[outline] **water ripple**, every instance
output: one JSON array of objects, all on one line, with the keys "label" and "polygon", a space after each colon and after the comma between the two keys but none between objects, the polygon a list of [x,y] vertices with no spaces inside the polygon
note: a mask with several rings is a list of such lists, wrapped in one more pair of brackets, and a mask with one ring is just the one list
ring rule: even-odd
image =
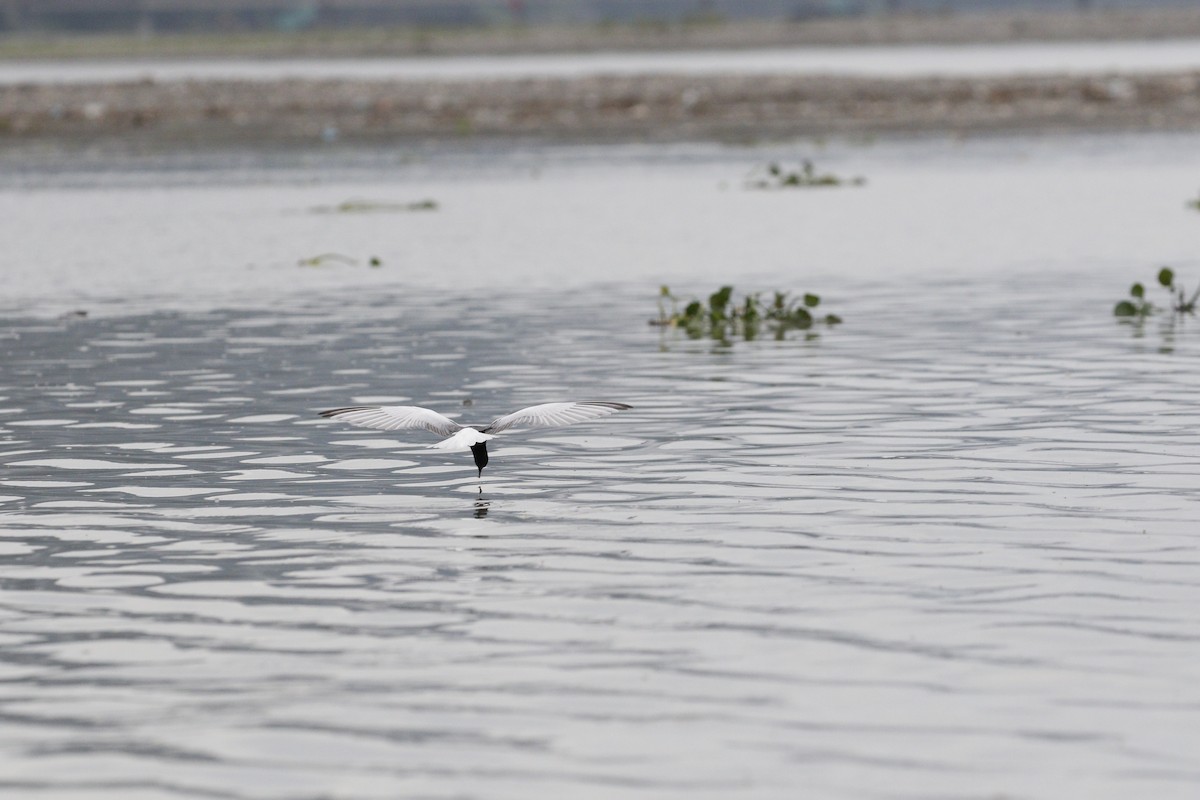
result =
[{"label": "water ripple", "polygon": [[[328,297],[296,309],[113,317],[59,324],[11,318],[0,380],[0,786],[23,797],[695,797],[858,797],[1007,796],[1186,797],[1194,792],[1200,536],[1196,535],[1200,374],[1185,365],[1200,343],[1179,335],[1172,354],[1152,353],[1080,297],[1052,309],[1030,302],[1046,285],[949,288],[945,313],[915,326],[904,314],[928,287],[859,287],[852,322],[814,339],[716,345],[645,327],[638,294],[616,292],[615,312],[568,295],[533,304],[523,295],[497,295],[464,332],[445,308],[420,296]],[[592,426],[500,437],[481,485],[467,456],[424,449],[432,436],[357,430],[316,418],[316,410],[351,403],[422,403],[480,423],[525,403],[565,397],[615,398],[636,409]]]}]

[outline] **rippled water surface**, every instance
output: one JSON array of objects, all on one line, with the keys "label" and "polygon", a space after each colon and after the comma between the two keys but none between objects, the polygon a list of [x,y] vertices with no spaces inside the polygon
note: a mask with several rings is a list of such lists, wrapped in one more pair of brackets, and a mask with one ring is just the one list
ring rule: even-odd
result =
[{"label": "rippled water surface", "polygon": [[[847,322],[815,333],[722,346],[649,327],[654,287],[630,280],[608,290],[326,290],[169,312],[145,309],[60,318],[5,315],[0,334],[0,790],[20,798],[931,798],[1192,798],[1200,785],[1200,464],[1200,332],[1195,324],[1123,326],[1109,316],[1114,286],[1084,262],[1066,270],[989,271],[974,278],[825,278],[824,303]],[[501,435],[481,483],[468,455],[425,450],[433,435],[360,430],[316,417],[317,410],[348,404],[422,404],[480,423],[529,403],[568,398],[628,401],[634,410],[588,425]]]}]

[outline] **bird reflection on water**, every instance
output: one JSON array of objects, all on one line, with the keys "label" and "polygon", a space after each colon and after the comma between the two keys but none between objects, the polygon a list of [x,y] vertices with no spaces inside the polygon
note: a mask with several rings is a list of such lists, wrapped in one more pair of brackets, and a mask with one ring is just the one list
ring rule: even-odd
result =
[{"label": "bird reflection on water", "polygon": [[473,516],[478,519],[481,519],[487,516],[491,505],[491,501],[484,498],[481,493],[474,501],[473,506]]}]

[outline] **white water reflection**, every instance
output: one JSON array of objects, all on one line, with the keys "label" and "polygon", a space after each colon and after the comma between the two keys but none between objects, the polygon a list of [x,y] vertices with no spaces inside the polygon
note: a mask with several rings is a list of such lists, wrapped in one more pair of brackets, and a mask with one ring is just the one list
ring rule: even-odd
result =
[{"label": "white water reflection", "polygon": [[503,79],[576,78],[603,75],[625,76],[644,74],[699,75],[839,75],[887,78],[1001,76],[1040,74],[1146,74],[1189,71],[1200,68],[1200,41],[1188,39],[1144,41],[1062,42],[1021,42],[994,44],[763,48],[739,50],[625,52],[483,56],[340,59],[223,59],[6,62],[0,65],[0,84],[95,83],[121,81],[171,82],[193,80],[274,81],[288,79],[426,80],[443,81]]},{"label": "white water reflection", "polygon": [[[1194,760],[1200,693],[1196,679],[1200,419],[1195,331],[1118,325],[1108,315],[1107,294],[1069,274],[1031,279],[843,285],[825,298],[848,322],[815,338],[718,346],[646,327],[653,303],[633,286],[596,305],[586,296],[500,293],[470,316],[479,336],[464,332],[446,295],[329,293],[298,308],[120,316],[63,323],[9,319],[0,386],[13,412],[0,418],[0,787],[21,797],[715,797],[867,797],[994,796],[1190,797],[1200,779]],[[480,489],[470,457],[424,450],[421,434],[387,437],[318,420],[315,411],[361,397],[398,397],[484,419],[529,402],[583,396],[632,402],[634,411],[587,426],[501,437]],[[130,358],[113,360],[94,343],[119,340]],[[70,418],[77,422],[33,427],[10,423]],[[912,314],[936,295],[938,313]],[[149,428],[101,427],[144,419]]]}]

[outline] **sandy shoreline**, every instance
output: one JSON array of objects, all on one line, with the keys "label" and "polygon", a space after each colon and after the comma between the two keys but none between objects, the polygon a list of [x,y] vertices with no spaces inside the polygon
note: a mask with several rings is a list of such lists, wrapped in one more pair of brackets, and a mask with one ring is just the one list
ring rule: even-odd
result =
[{"label": "sandy shoreline", "polygon": [[645,76],[465,81],[284,80],[275,82],[206,81],[0,87],[0,147],[37,141],[70,144],[118,142],[130,147],[379,143],[404,138],[540,137],[551,140],[641,141],[714,140],[751,141],[792,137],[917,132],[958,133],[1026,131],[1183,130],[1200,126],[1200,72],[1147,76],[1049,76],[937,79],[884,79],[778,76]]}]

